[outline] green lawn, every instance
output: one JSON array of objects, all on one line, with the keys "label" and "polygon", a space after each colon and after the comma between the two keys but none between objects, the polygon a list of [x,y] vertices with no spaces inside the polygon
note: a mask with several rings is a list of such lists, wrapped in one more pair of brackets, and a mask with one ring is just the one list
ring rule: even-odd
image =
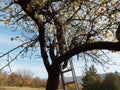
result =
[{"label": "green lawn", "polygon": [[24,87],[0,87],[0,90],[45,90],[45,88],[36,88]]}]

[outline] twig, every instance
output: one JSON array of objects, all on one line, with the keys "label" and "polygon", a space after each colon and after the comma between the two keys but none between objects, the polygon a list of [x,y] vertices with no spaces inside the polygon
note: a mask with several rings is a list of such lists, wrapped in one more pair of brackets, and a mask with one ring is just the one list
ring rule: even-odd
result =
[{"label": "twig", "polygon": [[19,52],[13,59],[10,60],[12,61],[10,61],[0,69],[0,72],[6,67],[10,65],[21,53],[25,50],[25,48]]}]

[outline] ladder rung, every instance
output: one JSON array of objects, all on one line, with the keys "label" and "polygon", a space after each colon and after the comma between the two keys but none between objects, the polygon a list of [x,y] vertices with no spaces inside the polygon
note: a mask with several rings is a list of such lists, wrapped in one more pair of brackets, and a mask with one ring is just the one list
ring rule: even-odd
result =
[{"label": "ladder rung", "polygon": [[71,82],[64,83],[64,85],[66,85],[70,84],[75,83],[75,81],[71,81]]},{"label": "ladder rung", "polygon": [[72,68],[62,71],[62,73],[66,73],[67,72],[72,71]]}]

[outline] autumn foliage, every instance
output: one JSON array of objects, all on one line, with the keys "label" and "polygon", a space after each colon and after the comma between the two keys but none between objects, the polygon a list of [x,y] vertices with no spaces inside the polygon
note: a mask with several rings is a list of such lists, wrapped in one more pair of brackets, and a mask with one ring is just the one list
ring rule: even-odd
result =
[{"label": "autumn foliage", "polygon": [[38,88],[41,87],[45,87],[46,85],[46,80],[42,80],[38,77],[34,77],[30,75],[23,76],[17,73],[13,72],[10,74],[4,73],[6,72],[1,72],[0,75],[0,86],[9,86],[24,87],[34,87]]}]

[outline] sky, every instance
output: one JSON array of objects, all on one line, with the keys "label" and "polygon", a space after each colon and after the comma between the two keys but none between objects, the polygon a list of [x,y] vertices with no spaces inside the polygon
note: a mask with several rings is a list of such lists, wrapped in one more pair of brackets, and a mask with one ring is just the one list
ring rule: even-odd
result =
[{"label": "sky", "polygon": [[[34,76],[37,76],[44,79],[48,77],[47,73],[43,64],[42,58],[38,57],[33,57],[32,59],[28,58],[23,58],[19,57],[18,59],[14,61],[10,64],[11,70],[11,72],[18,72],[20,70],[27,70],[32,72]],[[12,33],[11,28],[7,27],[2,24],[0,24],[0,56],[2,55],[1,53],[4,53],[8,51],[21,44],[21,42],[19,41],[11,41],[10,38],[13,37],[18,36],[21,34],[18,32],[13,32]],[[120,55],[115,53],[114,54],[110,54],[108,55],[112,58],[113,62],[116,62],[116,65],[107,65],[104,67],[100,66],[102,65],[96,64],[95,65],[95,69],[96,67],[99,74],[110,72],[114,72],[116,71],[120,72]],[[82,60],[77,60],[74,56],[73,60],[74,68],[75,68],[76,76],[82,76],[84,74],[85,62]],[[6,64],[7,63],[6,59],[7,61],[7,56],[3,56],[5,57],[0,58],[0,68]],[[9,67],[6,67],[2,70],[7,72],[10,73],[10,71]],[[66,73],[65,75],[66,77],[71,76],[72,76],[71,73]],[[17,50],[10,55],[14,56],[19,50]],[[92,63],[91,62],[87,65],[90,66]],[[39,51],[38,49],[38,53],[39,55]]]}]

